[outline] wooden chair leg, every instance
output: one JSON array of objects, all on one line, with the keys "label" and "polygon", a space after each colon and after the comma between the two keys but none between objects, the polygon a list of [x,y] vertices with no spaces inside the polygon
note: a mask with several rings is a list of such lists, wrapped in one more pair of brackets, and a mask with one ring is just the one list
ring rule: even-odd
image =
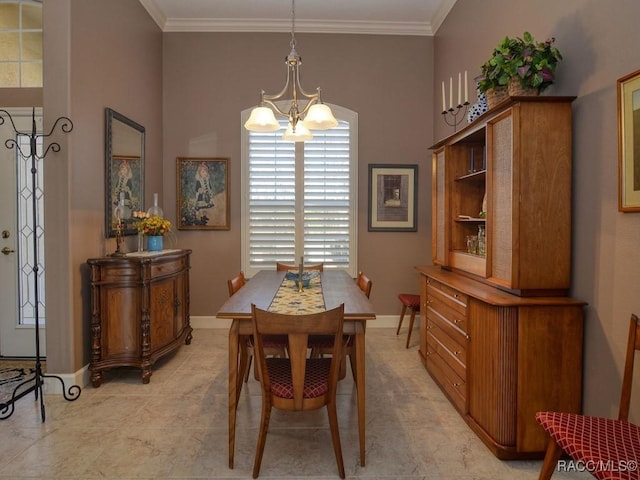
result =
[{"label": "wooden chair leg", "polygon": [[327,404],[327,409],[329,420],[333,446],[340,478],[345,479],[345,473],[339,431],[336,406],[335,402],[331,402]]},{"label": "wooden chair leg", "polygon": [[250,369],[251,369],[253,354],[253,353],[252,349],[249,353],[249,355],[246,370],[244,376],[244,382],[247,383],[248,383]]},{"label": "wooden chair leg", "polygon": [[415,319],[416,311],[415,309],[411,308],[411,313],[409,327],[408,333],[407,337],[406,348],[409,348],[410,341]]},{"label": "wooden chair leg", "polygon": [[397,329],[396,335],[398,335],[400,331],[400,330],[403,320],[406,310],[407,306],[403,304],[400,316],[399,323]]},{"label": "wooden chair leg", "polygon": [[259,434],[257,444],[253,470],[253,477],[254,479],[258,478],[262,460],[270,418],[271,410],[271,406],[263,397],[262,413]]},{"label": "wooden chair leg", "polygon": [[557,466],[557,464],[563,453],[562,449],[551,437],[549,441],[544,459],[543,464],[540,471],[538,479],[541,480],[549,480],[553,474]]}]

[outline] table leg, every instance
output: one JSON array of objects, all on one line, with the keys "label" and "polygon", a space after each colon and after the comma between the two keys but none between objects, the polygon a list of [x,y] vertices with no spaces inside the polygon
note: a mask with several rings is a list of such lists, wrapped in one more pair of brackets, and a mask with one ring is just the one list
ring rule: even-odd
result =
[{"label": "table leg", "polygon": [[358,321],[356,324],[355,347],[356,363],[356,377],[357,399],[360,454],[360,465],[365,466],[365,379],[365,325],[363,321]]},{"label": "table leg", "polygon": [[233,469],[234,463],[235,430],[237,404],[238,396],[237,392],[238,372],[239,336],[238,334],[239,324],[238,320],[233,320],[229,332],[229,381],[228,386],[229,390],[228,395],[229,435],[228,446],[229,451],[228,454],[229,469]]}]

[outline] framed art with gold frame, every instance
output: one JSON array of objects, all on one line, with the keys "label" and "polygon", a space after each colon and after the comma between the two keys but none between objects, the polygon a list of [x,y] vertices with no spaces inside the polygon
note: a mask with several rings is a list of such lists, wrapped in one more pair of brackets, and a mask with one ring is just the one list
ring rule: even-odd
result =
[{"label": "framed art with gold frame", "polygon": [[230,230],[229,173],[229,158],[194,158],[178,157],[176,175],[177,183],[177,229],[182,230]]},{"label": "framed art with gold frame", "polygon": [[640,212],[640,69],[618,79],[617,84],[618,128],[619,185],[619,210],[623,212]]}]

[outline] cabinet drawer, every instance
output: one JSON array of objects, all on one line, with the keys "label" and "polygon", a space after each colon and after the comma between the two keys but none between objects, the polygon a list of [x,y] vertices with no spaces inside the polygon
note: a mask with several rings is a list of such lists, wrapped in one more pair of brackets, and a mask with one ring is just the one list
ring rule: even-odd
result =
[{"label": "cabinet drawer", "polygon": [[427,294],[435,299],[437,299],[457,311],[466,317],[466,310],[468,303],[468,296],[431,278],[428,278],[427,283]]},{"label": "cabinet drawer", "polygon": [[[448,328],[449,324],[436,317],[434,318],[429,317],[427,325],[427,333],[432,336],[446,349],[449,356],[457,363],[465,367],[467,362],[467,347],[466,338],[458,331],[454,331],[450,328]],[[464,369],[459,375],[464,376]]]},{"label": "cabinet drawer", "polygon": [[122,263],[123,264],[117,264],[95,269],[94,276],[94,281],[97,283],[101,282],[106,283],[114,283],[121,284],[124,282],[135,282],[140,280],[140,270],[134,265]]},{"label": "cabinet drawer", "polygon": [[428,294],[427,299],[427,313],[432,312],[437,314],[441,318],[451,324],[451,326],[460,332],[464,336],[465,336],[467,329],[466,309],[464,312],[451,308],[447,303],[442,302],[441,298]]},{"label": "cabinet drawer", "polygon": [[185,259],[182,258],[164,263],[155,263],[151,265],[151,274],[152,278],[154,278],[173,274],[178,272],[185,268],[186,264]]},{"label": "cabinet drawer", "polygon": [[427,351],[427,369],[444,391],[458,410],[463,413],[467,413],[466,400],[466,382],[458,376],[455,372],[430,344],[428,344]]},{"label": "cabinet drawer", "polygon": [[466,380],[466,349],[461,348],[458,344],[440,330],[434,325],[429,325],[427,333],[427,347],[428,351],[432,351],[438,354],[441,359],[456,373],[460,380]]}]

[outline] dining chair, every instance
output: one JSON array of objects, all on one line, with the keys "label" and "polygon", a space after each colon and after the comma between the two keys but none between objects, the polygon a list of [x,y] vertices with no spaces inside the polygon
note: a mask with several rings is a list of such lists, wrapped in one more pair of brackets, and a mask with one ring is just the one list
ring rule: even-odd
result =
[{"label": "dining chair", "polygon": [[[280,314],[262,310],[252,304],[252,320],[254,335],[256,363],[260,371],[262,399],[261,419],[253,470],[253,478],[257,478],[260,470],[272,408],[288,411],[303,411],[319,409],[326,405],[328,415],[334,452],[340,477],[345,479],[345,474],[338,425],[336,403],[336,392],[343,337],[344,303],[336,308],[315,314],[295,315]],[[307,358],[308,339],[309,335],[330,335],[334,340],[332,358]],[[288,339],[288,358],[267,357],[263,340],[268,335],[286,335]]]},{"label": "dining chair", "polygon": [[401,293],[397,296],[402,305],[399,321],[396,334],[397,335],[399,334],[407,308],[410,308],[411,313],[406,343],[406,348],[409,348],[412,331],[416,314],[420,312],[420,295],[414,294]]},{"label": "dining chair", "polygon": [[[277,261],[276,266],[276,271],[299,271],[299,265],[288,265]],[[323,263],[318,263],[320,264],[306,265],[303,266],[304,270],[323,271]]]},{"label": "dining chair", "polygon": [[601,480],[638,480],[637,462],[640,457],[640,426],[628,422],[635,354],[640,348],[640,322],[636,314],[631,314],[618,417],[613,419],[569,413],[546,411],[536,413],[536,419],[551,437],[546,452],[539,476],[540,480],[550,479],[563,452],[569,455],[577,464],[595,467],[587,469],[593,476]]},{"label": "dining chair", "polygon": [[[348,357],[353,377],[356,378],[356,362],[353,342],[354,338],[350,335],[345,335],[345,347],[343,350],[343,359],[340,365],[339,379],[345,378],[346,374],[346,358]],[[332,339],[325,336],[314,336],[310,338],[309,345],[313,356],[321,356],[327,354],[331,354],[331,350],[333,346]],[[356,279],[356,284],[369,299],[372,288],[372,280],[360,270]]]},{"label": "dining chair", "polygon": [[[248,382],[249,373],[254,355],[253,338],[249,337],[245,342],[242,342],[240,346],[241,357],[239,372],[245,383]],[[271,337],[265,340],[265,343],[268,354],[275,356],[286,356],[286,338],[282,337]],[[227,281],[229,297],[232,296],[246,284],[246,278],[242,271],[237,275]],[[256,380],[259,380],[257,371],[254,366],[254,376]]]}]

